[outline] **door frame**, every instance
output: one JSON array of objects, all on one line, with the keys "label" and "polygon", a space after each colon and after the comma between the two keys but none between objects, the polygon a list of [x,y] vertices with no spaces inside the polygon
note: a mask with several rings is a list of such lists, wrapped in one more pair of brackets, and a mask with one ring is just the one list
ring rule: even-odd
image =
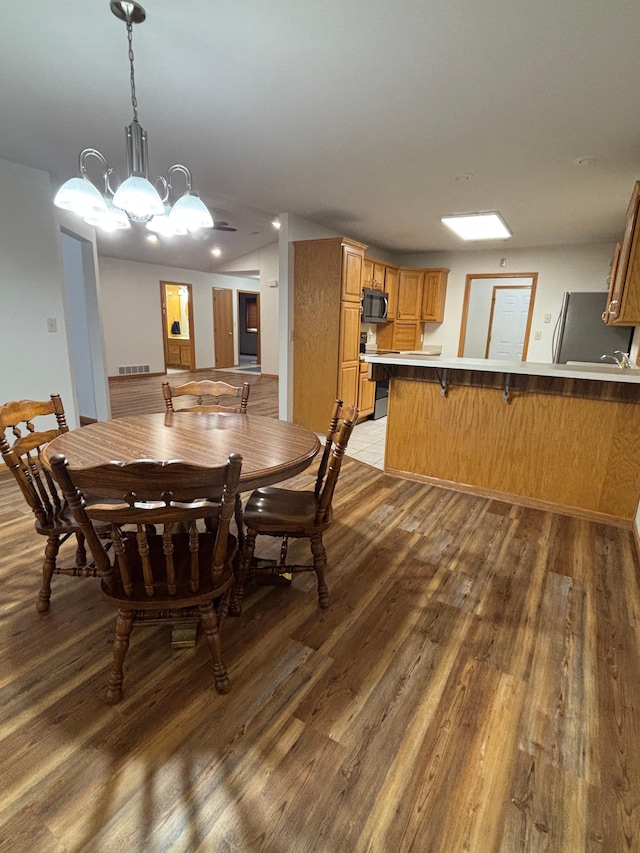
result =
[{"label": "door frame", "polygon": [[160,280],[161,308],[162,336],[163,344],[164,366],[164,373],[167,374],[168,350],[168,337],[166,319],[166,298],[165,285],[169,285],[187,288],[188,295],[187,306],[187,312],[189,324],[189,333],[190,357],[191,371],[196,370],[195,349],[195,338],[194,321],[193,298],[192,285],[185,282],[178,282],[174,281]]},{"label": "door frame", "polygon": [[522,361],[526,361],[530,336],[537,284],[538,272],[528,272],[524,273],[498,273],[466,274],[465,289],[458,349],[458,357],[464,357],[464,349],[467,326],[472,284],[474,280],[489,279],[531,279],[531,295],[523,350]]},{"label": "door frame", "polygon": [[[489,354],[493,328],[495,303],[496,299],[496,291],[501,290],[529,290],[530,298],[529,306],[531,301],[531,285],[494,285],[493,288],[491,306],[485,351],[485,358],[489,359]],[[527,325],[525,332],[525,339],[523,347],[523,355],[522,360],[525,360],[524,356],[528,345],[528,337],[531,319],[530,312],[528,312]]]},{"label": "door frame", "polygon": [[[214,367],[222,369],[229,366],[233,367],[237,366],[235,360],[235,338],[233,288],[228,288],[212,286],[212,311],[213,333],[213,342],[214,350],[213,354],[214,362]],[[231,325],[230,329],[225,329],[224,333],[227,337],[231,335],[231,365],[225,365],[221,367],[218,363],[218,353],[216,349],[220,342],[216,329],[216,292],[223,292],[230,295],[231,318]]]},{"label": "door frame", "polygon": [[241,313],[240,309],[241,301],[241,295],[248,295],[256,297],[257,305],[257,352],[256,356],[258,365],[261,365],[261,316],[260,291],[237,290],[237,305],[238,327],[238,364],[240,361],[240,349],[241,321]]}]

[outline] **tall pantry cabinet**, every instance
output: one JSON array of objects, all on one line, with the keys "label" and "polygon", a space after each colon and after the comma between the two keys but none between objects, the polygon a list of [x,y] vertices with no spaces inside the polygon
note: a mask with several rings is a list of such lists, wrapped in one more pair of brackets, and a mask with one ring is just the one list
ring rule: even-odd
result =
[{"label": "tall pantry cabinet", "polygon": [[361,294],[364,268],[364,245],[345,238],[330,238],[294,242],[294,285],[293,290],[294,312],[293,335],[293,421],[317,432],[326,432],[333,402],[338,397],[347,405],[357,404],[360,377],[359,346]]}]

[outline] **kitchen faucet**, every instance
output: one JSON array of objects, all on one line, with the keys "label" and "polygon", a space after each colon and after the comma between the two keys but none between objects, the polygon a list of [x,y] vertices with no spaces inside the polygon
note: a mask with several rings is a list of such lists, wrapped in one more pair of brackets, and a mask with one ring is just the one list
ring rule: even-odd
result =
[{"label": "kitchen faucet", "polygon": [[601,360],[611,359],[620,369],[630,368],[632,366],[629,354],[619,350],[615,350],[614,355],[605,354],[601,356]]}]

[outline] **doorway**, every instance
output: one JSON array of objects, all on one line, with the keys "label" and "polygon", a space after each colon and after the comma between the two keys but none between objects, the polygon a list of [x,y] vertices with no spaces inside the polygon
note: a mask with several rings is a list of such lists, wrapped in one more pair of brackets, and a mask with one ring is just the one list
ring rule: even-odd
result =
[{"label": "doorway", "polygon": [[239,365],[246,367],[260,365],[260,296],[259,292],[238,291],[238,319],[239,341]]},{"label": "doorway", "polygon": [[466,278],[464,301],[458,352],[458,356],[479,359],[490,359],[526,360],[537,285],[537,273],[513,273],[509,274],[469,274]]},{"label": "doorway", "polygon": [[195,370],[195,344],[193,326],[192,286],[190,284],[160,281],[161,290],[163,339],[165,362],[165,370]]},{"label": "doorway", "polygon": [[235,366],[235,346],[233,326],[233,291],[230,289],[213,287],[213,314],[215,367],[219,369]]}]

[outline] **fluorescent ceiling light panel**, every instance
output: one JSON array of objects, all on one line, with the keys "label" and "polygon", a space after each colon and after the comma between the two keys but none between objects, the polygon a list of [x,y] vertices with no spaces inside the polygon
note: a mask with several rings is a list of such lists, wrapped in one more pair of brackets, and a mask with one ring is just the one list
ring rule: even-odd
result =
[{"label": "fluorescent ceiling light panel", "polygon": [[441,222],[464,240],[475,240],[508,239],[513,235],[498,212],[443,216]]}]

